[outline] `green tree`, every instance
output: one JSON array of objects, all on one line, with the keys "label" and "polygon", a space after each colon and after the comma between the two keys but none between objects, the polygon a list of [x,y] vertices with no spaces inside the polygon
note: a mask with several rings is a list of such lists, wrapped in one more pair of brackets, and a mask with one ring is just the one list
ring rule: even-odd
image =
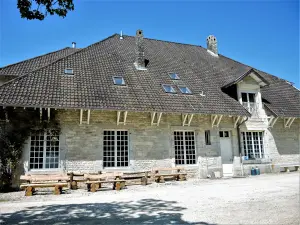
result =
[{"label": "green tree", "polygon": [[48,14],[53,15],[57,15],[64,18],[67,15],[68,11],[73,11],[74,7],[73,0],[18,0],[17,2],[17,6],[20,12],[21,18],[25,18],[29,20],[35,20],[33,19],[43,20]]}]

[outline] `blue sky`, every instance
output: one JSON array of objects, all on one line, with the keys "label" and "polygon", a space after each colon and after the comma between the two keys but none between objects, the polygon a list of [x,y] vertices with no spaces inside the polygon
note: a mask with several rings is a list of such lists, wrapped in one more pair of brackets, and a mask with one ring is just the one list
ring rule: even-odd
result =
[{"label": "blue sky", "polygon": [[218,40],[218,48],[220,53],[236,60],[293,82],[299,89],[299,1],[295,0],[285,1],[256,1],[252,2],[240,1],[192,1],[188,2],[173,1],[159,2],[135,1],[129,2],[85,0],[75,0],[75,10],[69,13],[65,19],[56,16],[48,17],[43,21],[32,21],[21,19],[15,1],[7,0],[0,0],[0,67],[71,45],[71,41],[77,41],[77,47],[84,47],[123,30],[123,34],[134,35],[137,29],[143,29],[146,37],[177,42],[206,46],[206,37],[210,34],[214,34]]}]

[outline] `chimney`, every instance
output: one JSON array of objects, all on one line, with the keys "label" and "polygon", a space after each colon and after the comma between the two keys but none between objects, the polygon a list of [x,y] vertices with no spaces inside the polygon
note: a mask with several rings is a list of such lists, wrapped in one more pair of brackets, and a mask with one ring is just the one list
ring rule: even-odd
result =
[{"label": "chimney", "polygon": [[145,65],[144,45],[144,40],[143,31],[141,30],[137,30],[136,33],[135,41],[136,43],[135,49],[136,59],[134,63],[135,66],[137,70],[146,70]]},{"label": "chimney", "polygon": [[213,35],[209,35],[206,40],[207,42],[207,51],[211,53],[213,53],[213,55],[218,56],[217,41],[216,37]]},{"label": "chimney", "polygon": [[72,48],[76,48],[76,42],[72,42]]}]

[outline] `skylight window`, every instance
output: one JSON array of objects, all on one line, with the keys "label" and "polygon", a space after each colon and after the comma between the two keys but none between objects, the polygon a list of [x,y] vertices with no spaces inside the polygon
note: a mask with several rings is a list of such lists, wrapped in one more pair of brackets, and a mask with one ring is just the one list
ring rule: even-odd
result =
[{"label": "skylight window", "polygon": [[73,69],[72,68],[68,68],[64,70],[64,73],[67,75],[74,75]]},{"label": "skylight window", "polygon": [[176,91],[172,85],[163,85],[164,91],[167,93],[176,93]]},{"label": "skylight window", "polygon": [[114,77],[113,78],[114,84],[117,85],[125,85],[125,82],[122,76],[116,76]]},{"label": "skylight window", "polygon": [[180,86],[178,87],[183,94],[192,94],[191,90],[187,87],[185,86]]},{"label": "skylight window", "polygon": [[180,79],[178,75],[179,74],[173,73],[169,74],[169,75],[172,80],[179,80]]}]

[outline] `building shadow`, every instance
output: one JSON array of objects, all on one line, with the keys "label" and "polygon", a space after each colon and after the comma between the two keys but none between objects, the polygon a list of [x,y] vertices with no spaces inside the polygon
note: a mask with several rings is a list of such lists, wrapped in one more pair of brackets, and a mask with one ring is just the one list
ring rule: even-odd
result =
[{"label": "building shadow", "polygon": [[0,223],[9,224],[79,224],[182,224],[186,225],[191,224],[214,225],[204,222],[188,222],[182,219],[183,214],[182,211],[187,209],[176,205],[177,201],[166,201],[154,199],[143,199],[138,201],[121,202],[101,203],[73,204],[59,204],[36,207],[29,207],[23,210],[12,213],[1,214]]}]

